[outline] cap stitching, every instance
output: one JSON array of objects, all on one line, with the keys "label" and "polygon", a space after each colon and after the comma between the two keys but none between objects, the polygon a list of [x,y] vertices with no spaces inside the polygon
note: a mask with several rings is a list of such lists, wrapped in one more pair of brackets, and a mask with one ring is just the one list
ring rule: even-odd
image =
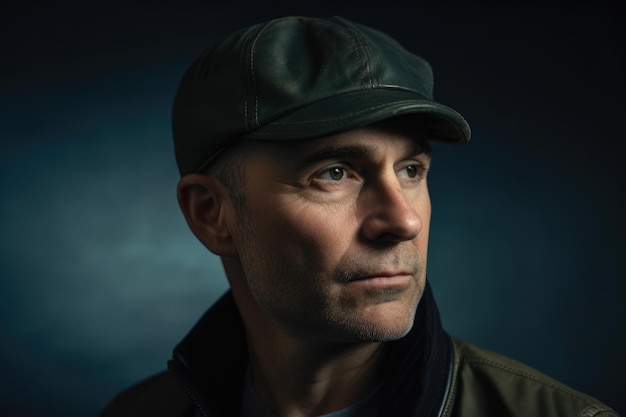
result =
[{"label": "cap stitching", "polygon": [[244,78],[241,83],[242,87],[244,106],[244,124],[248,129],[248,110],[247,89],[245,79],[246,70],[245,65],[245,45],[249,36],[248,33],[244,39],[244,47],[242,47],[240,54],[240,65],[242,69],[242,78]]},{"label": "cap stitching", "polygon": [[256,77],[254,63],[255,59],[254,58],[254,54],[257,41],[264,30],[261,30],[254,39],[251,46],[250,53],[250,70],[252,85],[254,100],[254,119],[255,127],[259,126],[258,113],[258,93],[256,85]]},{"label": "cap stitching", "polygon": [[371,48],[370,50],[369,42],[365,41],[362,32],[354,25],[344,19],[336,18],[345,25],[345,29],[351,36],[353,41],[354,49],[358,56],[361,64],[360,68],[360,72],[362,75],[362,80],[371,87],[374,87],[375,85],[370,66]]},{"label": "cap stitching", "polygon": [[[339,121],[364,113],[381,108],[388,107],[388,104],[384,104],[371,107],[355,112],[350,113],[339,117],[325,119],[321,119],[314,121],[290,122],[286,122],[276,121],[271,124],[275,126],[281,125],[282,126],[297,125],[316,124],[322,122],[332,122]],[[412,103],[416,102],[413,100],[404,100],[393,103],[395,104]]]},{"label": "cap stitching", "polygon": [[258,32],[255,36],[250,49],[250,70],[254,100],[254,128],[258,128],[260,125],[258,111],[259,104],[259,100],[256,80],[256,76],[254,64],[255,60],[254,58],[256,45],[258,40],[266,29],[277,21],[271,21],[261,27]]},{"label": "cap stitching", "polygon": [[[314,121],[290,122],[281,122],[277,121],[270,124],[274,127],[307,126],[314,126],[322,124],[337,123],[345,119],[374,110],[387,107],[387,105],[377,105],[369,108],[330,119],[321,119]],[[456,132],[462,136],[466,136],[464,130],[454,123],[450,123],[450,126],[453,127]],[[275,134],[275,132],[257,132],[254,133],[255,136],[270,136]],[[444,115],[429,109],[425,109],[419,113],[430,113],[444,117]],[[415,100],[405,100],[394,103],[396,104],[415,103]]]},{"label": "cap stitching", "polygon": [[[362,52],[358,45],[364,42],[359,42],[357,34],[358,29],[353,29],[346,20],[339,17],[335,17],[331,20],[321,19],[316,19],[316,22],[321,25],[325,25],[334,29],[342,31],[347,35],[351,42],[353,50],[357,57],[359,64],[358,69],[361,76],[361,80],[363,80],[372,87],[371,76],[368,77],[369,72],[369,64],[364,60]],[[368,71],[363,71],[365,67]],[[344,24],[342,26],[338,23]]]}]

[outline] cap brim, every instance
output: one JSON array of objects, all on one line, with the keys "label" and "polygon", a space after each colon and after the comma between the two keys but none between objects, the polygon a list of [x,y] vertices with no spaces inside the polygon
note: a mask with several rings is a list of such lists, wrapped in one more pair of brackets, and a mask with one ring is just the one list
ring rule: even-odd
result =
[{"label": "cap brim", "polygon": [[471,133],[468,123],[458,112],[446,106],[427,99],[411,91],[393,88],[376,88],[374,89],[362,90],[334,96],[311,104],[282,116],[243,136],[253,140],[288,140],[307,139],[334,134],[369,125],[396,116],[411,114],[422,114],[427,139],[457,144],[464,144],[470,139]]}]

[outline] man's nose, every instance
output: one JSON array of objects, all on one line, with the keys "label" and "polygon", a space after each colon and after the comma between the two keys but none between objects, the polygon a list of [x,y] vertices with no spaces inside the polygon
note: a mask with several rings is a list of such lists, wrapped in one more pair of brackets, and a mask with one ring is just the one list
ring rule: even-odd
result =
[{"label": "man's nose", "polygon": [[422,218],[417,209],[418,193],[426,191],[411,189],[403,189],[395,176],[395,180],[385,179],[369,185],[366,189],[362,190],[360,205],[360,210],[363,214],[362,229],[363,237],[371,241],[395,243],[402,241],[415,239],[422,228]]}]

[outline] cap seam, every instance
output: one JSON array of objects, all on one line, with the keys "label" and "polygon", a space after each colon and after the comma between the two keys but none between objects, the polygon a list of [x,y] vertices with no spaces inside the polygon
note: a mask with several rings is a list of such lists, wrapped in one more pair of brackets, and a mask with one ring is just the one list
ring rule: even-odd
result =
[{"label": "cap seam", "polygon": [[371,50],[367,42],[365,42],[362,35],[354,25],[342,18],[336,18],[343,23],[345,29],[351,36],[353,40],[354,50],[358,55],[362,65],[360,70],[363,82],[371,87],[375,87],[378,84],[374,81],[370,65],[371,59]]},{"label": "cap seam", "polygon": [[363,42],[358,36],[358,32],[355,28],[351,27],[347,21],[339,17],[334,17],[334,20],[340,22],[343,26],[336,25],[329,21],[318,19],[318,23],[323,24],[334,29],[339,29],[347,34],[351,42],[353,50],[358,59],[360,78],[362,82],[372,87],[374,86],[371,80],[372,77],[367,75],[371,72],[369,65],[369,61],[365,58],[363,56],[362,48],[358,47],[367,47],[366,42]]},{"label": "cap seam", "polygon": [[241,79],[243,97],[244,115],[244,124],[245,128],[249,130],[248,115],[248,94],[245,80],[245,76],[247,72],[246,70],[245,55],[246,57],[245,50],[245,46],[249,38],[250,34],[247,34],[244,39],[243,46],[240,52],[239,56],[240,66],[242,70],[242,81]]},{"label": "cap seam", "polygon": [[[313,121],[287,122],[276,121],[269,123],[273,126],[281,126],[310,125],[322,123],[329,123],[338,122],[352,117],[360,114],[372,112],[370,111],[374,110],[389,107],[389,103],[385,104],[374,106],[355,112],[350,113],[339,117],[324,119],[320,119]],[[417,100],[404,100],[392,103],[395,105],[401,105],[407,103],[415,103]],[[432,104],[430,101],[424,100],[424,104]]]},{"label": "cap seam", "polygon": [[[368,88],[362,88],[349,91],[336,95],[327,96],[306,104],[305,106],[295,110],[296,111],[325,101],[326,100],[332,99],[342,95],[349,95],[362,92],[376,90],[393,90],[411,93],[423,98],[419,99],[417,98],[398,101],[399,103],[410,102],[423,101],[426,103],[434,103],[433,101],[423,96],[420,92],[404,87],[397,85],[390,85],[382,84],[377,86]],[[296,122],[282,122],[278,121],[282,116],[277,116],[276,121],[271,121],[265,124],[275,124],[298,123]],[[386,103],[373,107],[373,109],[380,107],[384,107],[390,103]],[[367,109],[353,113],[356,114],[367,111]],[[328,119],[322,119],[325,120],[337,120],[341,118]],[[347,115],[341,117],[348,117],[352,114]],[[443,105],[439,104],[441,107],[447,107]],[[286,114],[290,114],[294,111],[291,111]],[[260,129],[263,126],[259,126]]]},{"label": "cap seam", "polygon": [[[298,109],[286,112],[284,113],[287,115],[310,106],[344,95],[349,95],[362,92],[376,90],[393,90],[411,93],[423,98],[418,98],[403,100],[396,103],[400,103],[422,101],[426,103],[435,103],[417,91],[397,85],[389,85],[381,84],[373,87],[367,87],[344,92],[343,93],[322,97],[314,101],[308,103],[304,106],[298,108]],[[340,117],[329,119],[319,119],[322,120],[340,120],[362,112],[366,112],[369,110],[387,106],[390,103],[388,103],[375,106],[369,109],[360,110],[356,112]],[[278,121],[285,115],[281,115],[276,117],[275,121],[270,121],[261,126],[259,124],[258,129],[269,124],[277,125],[279,124],[300,123],[298,122],[282,122]],[[441,103],[440,106],[445,107]],[[311,122],[316,124],[316,121]]]},{"label": "cap seam", "polygon": [[[254,64],[255,60],[254,56],[257,42],[266,29],[277,21],[270,21],[261,27],[258,31],[254,36],[250,48],[250,71],[251,81],[252,87],[251,87],[254,100],[254,116],[252,121],[253,126],[249,126],[247,113],[246,116],[246,122],[249,131],[254,130],[252,129],[260,127],[258,112],[259,102],[257,85],[256,80],[256,76]],[[282,20],[287,20],[285,19],[279,19]]]}]

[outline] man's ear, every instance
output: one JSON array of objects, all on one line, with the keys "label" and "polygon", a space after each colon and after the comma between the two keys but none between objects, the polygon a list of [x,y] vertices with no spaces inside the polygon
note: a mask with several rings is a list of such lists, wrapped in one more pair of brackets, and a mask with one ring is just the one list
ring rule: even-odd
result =
[{"label": "man's ear", "polygon": [[227,256],[237,254],[230,229],[235,214],[230,195],[226,187],[215,178],[196,173],[184,175],[178,183],[177,194],[179,205],[190,228],[196,237],[212,252],[220,256]]}]

